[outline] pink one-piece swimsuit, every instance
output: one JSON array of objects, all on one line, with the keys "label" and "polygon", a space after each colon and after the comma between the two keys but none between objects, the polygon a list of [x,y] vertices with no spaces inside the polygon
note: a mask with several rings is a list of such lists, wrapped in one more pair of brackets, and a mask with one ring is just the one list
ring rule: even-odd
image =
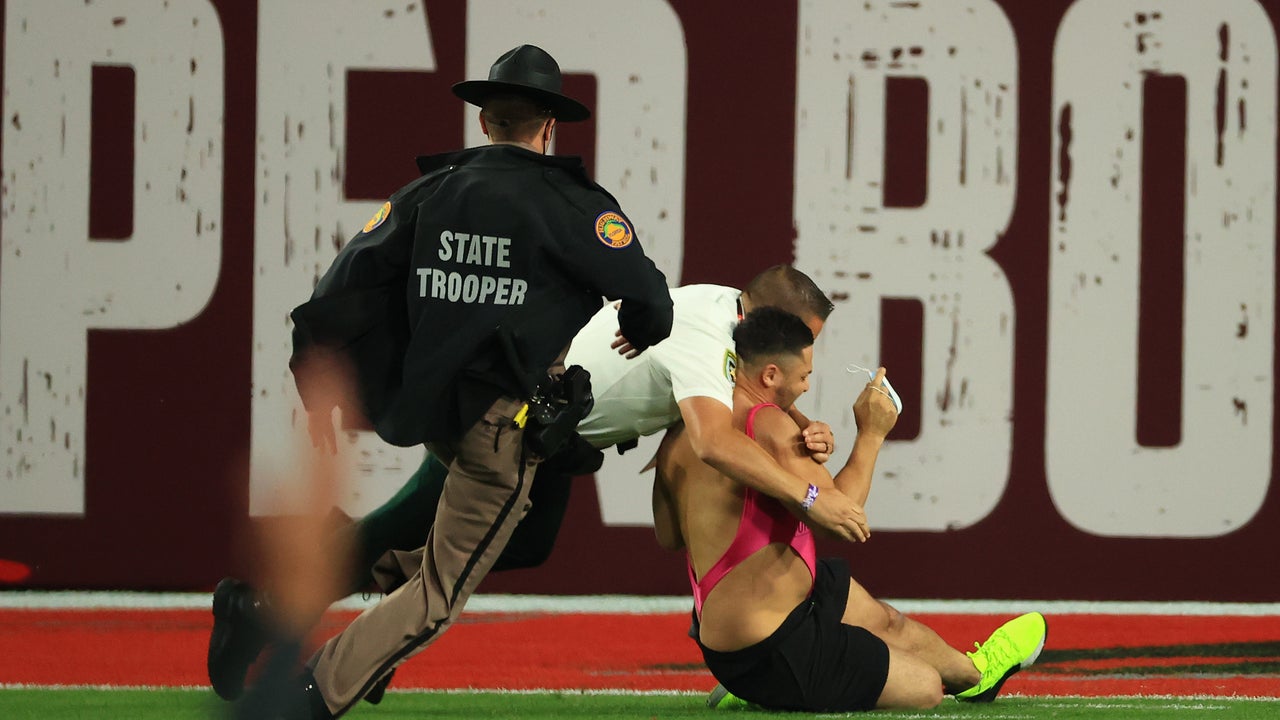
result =
[{"label": "pink one-piece swimsuit", "polygon": [[[813,579],[816,569],[816,548],[811,529],[789,512],[775,499],[761,494],[750,488],[745,488],[743,508],[736,535],[727,550],[707,572],[701,580],[697,579],[690,559],[688,563],[689,578],[694,596],[696,613],[700,618],[703,601],[719,581],[731,570],[761,548],[773,543],[787,543],[805,562]],[[779,407],[772,403],[761,403],[749,411],[745,433],[754,440],[754,420],[758,411],[765,407]]]}]

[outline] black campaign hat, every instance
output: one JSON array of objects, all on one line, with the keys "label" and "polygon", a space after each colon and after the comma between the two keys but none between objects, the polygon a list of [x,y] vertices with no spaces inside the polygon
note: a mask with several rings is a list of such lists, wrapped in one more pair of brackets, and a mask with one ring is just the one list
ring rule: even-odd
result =
[{"label": "black campaign hat", "polygon": [[590,117],[590,111],[580,102],[561,94],[562,80],[560,69],[554,58],[541,48],[531,45],[522,45],[505,53],[492,64],[487,80],[462,81],[452,86],[453,94],[469,103],[481,106],[488,97],[496,93],[509,92],[529,97],[551,109],[556,119],[568,122],[585,120]]}]

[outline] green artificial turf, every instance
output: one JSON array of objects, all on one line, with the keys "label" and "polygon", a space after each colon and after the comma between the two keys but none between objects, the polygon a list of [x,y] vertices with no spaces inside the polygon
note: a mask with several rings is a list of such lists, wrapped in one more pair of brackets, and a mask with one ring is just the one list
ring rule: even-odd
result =
[{"label": "green artificial turf", "polygon": [[[635,718],[640,720],[697,717],[708,719],[725,716],[746,719],[756,717],[851,717],[843,714],[814,715],[752,711],[710,711],[704,706],[702,695],[634,695],[543,692],[539,693],[391,692],[378,707],[362,703],[344,717],[362,720],[430,720],[519,717],[523,720],[549,720],[567,718]],[[1129,720],[1135,718],[1230,718],[1234,720],[1265,720],[1280,717],[1280,700],[1197,698],[1055,698],[1011,696],[986,705],[961,704],[947,697],[939,708],[926,711],[877,712],[870,717],[1035,720],[1042,718],[1105,720]],[[21,689],[0,689],[0,718],[7,720],[229,720],[231,706],[221,702],[208,689]]]}]

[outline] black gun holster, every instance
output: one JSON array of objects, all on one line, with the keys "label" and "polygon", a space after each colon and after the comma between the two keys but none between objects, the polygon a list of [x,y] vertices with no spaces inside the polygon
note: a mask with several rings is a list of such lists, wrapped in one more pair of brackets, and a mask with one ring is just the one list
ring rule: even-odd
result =
[{"label": "black gun holster", "polygon": [[580,366],[575,365],[566,369],[562,375],[549,377],[537,387],[529,401],[524,437],[526,446],[541,458],[549,458],[556,454],[575,433],[577,425],[594,407],[594,399],[590,389],[590,373]]}]

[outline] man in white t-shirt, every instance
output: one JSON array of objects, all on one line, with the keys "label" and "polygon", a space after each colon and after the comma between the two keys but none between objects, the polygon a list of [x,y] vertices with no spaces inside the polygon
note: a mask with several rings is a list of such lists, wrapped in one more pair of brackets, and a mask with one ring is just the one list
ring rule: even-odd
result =
[{"label": "man in white t-shirt", "polygon": [[727,404],[732,401],[734,361],[731,333],[738,322],[739,290],[715,285],[692,285],[670,290],[677,314],[672,326],[675,339],[653,347],[637,356],[617,352],[613,346],[619,326],[613,306],[603,308],[577,333],[564,364],[581,365],[590,372],[595,406],[578,427],[578,432],[595,447],[605,448],[659,432],[681,420],[680,402],[692,397],[707,397]]},{"label": "man in white t-shirt", "polygon": [[[638,354],[619,333],[616,307],[607,303],[575,336],[564,365],[582,365],[589,373],[595,405],[577,431],[593,448],[622,447],[681,422],[700,461],[797,511],[806,499],[809,483],[789,471],[733,425],[734,327],[753,307],[775,306],[801,317],[816,337],[834,306],[806,274],[781,264],[761,272],[742,290],[716,285],[693,285],[671,290],[675,316],[670,337]],[[368,585],[370,567],[380,559],[378,581],[385,588],[396,585],[396,567],[413,567],[413,550],[421,547],[431,528],[447,469],[431,455],[396,496],[355,524],[356,570],[348,592]],[[599,467],[599,455],[588,465],[552,458],[543,463],[531,489],[529,510],[492,570],[526,568],[541,564],[548,557],[563,518],[573,476],[592,472]],[[211,680],[222,698],[239,695],[247,669],[263,647],[258,627],[263,603],[249,584],[228,579],[219,584],[223,614],[215,616],[208,661]],[[840,492],[823,492],[803,513],[809,524],[851,542],[866,540],[868,529],[862,506]],[[789,412],[804,431],[807,447],[816,461],[825,462],[835,448],[829,425],[809,422],[797,409]],[[371,693],[367,699],[380,699],[381,693]]]},{"label": "man in white t-shirt", "polygon": [[[596,448],[625,444],[683,422],[699,459],[742,483],[797,509],[804,500],[808,487],[732,425],[733,376],[736,365],[732,332],[744,315],[756,306],[775,306],[801,317],[816,337],[834,306],[807,276],[791,267],[779,265],[762,272],[741,291],[717,285],[693,285],[671,290],[675,316],[670,337],[640,354],[631,351],[619,333],[615,308],[607,304],[576,334],[564,364],[581,365],[590,372],[595,406],[578,427],[579,434]],[[810,523],[849,541],[865,540],[867,528],[861,506],[841,494],[828,506],[807,509]],[[794,408],[791,415],[804,430],[808,448],[824,462],[833,448],[830,428],[823,423],[812,423]]]}]

